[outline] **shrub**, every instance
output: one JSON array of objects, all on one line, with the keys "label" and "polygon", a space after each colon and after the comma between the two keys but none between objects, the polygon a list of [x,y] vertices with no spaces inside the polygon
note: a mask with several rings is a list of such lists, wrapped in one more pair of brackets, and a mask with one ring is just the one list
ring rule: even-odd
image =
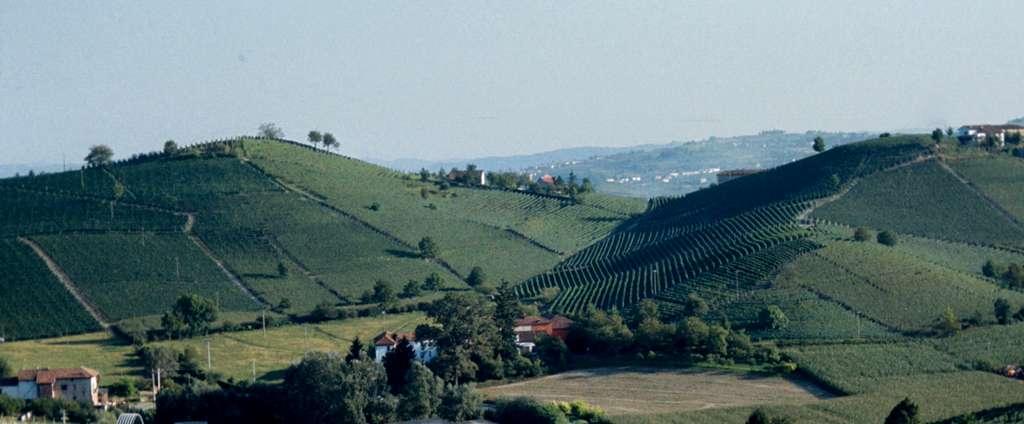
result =
[{"label": "shrub", "polygon": [[883,231],[877,234],[877,242],[884,245],[889,246],[894,246],[899,242],[895,234],[888,231]]},{"label": "shrub", "polygon": [[443,393],[439,407],[437,412],[439,417],[451,421],[460,422],[480,418],[482,414],[482,399],[478,393],[469,385],[461,385],[459,386],[448,386]]},{"label": "shrub", "polygon": [[776,330],[784,328],[789,324],[789,319],[781,309],[775,305],[769,305],[760,311],[759,316],[759,321],[762,327],[767,329]]},{"label": "shrub", "polygon": [[854,240],[857,241],[862,242],[870,240],[872,237],[870,230],[865,227],[858,227],[854,233]]},{"label": "shrub", "polygon": [[523,397],[519,397],[512,399],[500,399],[496,402],[494,411],[488,418],[501,424],[531,423],[544,424],[567,424],[569,421],[564,412],[557,406],[551,403],[543,404],[534,399]]}]

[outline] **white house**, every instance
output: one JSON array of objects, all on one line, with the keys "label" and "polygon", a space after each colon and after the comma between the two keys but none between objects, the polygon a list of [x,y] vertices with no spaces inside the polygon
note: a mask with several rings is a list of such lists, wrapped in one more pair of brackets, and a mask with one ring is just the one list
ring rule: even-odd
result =
[{"label": "white house", "polygon": [[963,126],[957,129],[956,134],[957,138],[964,142],[981,142],[990,136],[997,140],[1000,146],[1005,144],[1007,134],[1019,134],[1024,135],[1024,126],[1008,124],[1006,125],[969,125]]},{"label": "white house", "polygon": [[16,378],[0,380],[0,393],[13,398],[28,400],[39,398],[64,399],[85,403],[95,406],[101,405],[103,393],[99,387],[99,372],[88,368],[81,367],[77,368],[43,369],[33,369],[19,371]]},{"label": "white house", "polygon": [[437,356],[437,347],[432,340],[427,340],[417,341],[414,333],[398,333],[385,331],[376,337],[374,342],[375,348],[374,361],[381,362],[386,354],[395,348],[403,338],[407,340],[412,344],[416,360],[425,363],[429,362]]}]

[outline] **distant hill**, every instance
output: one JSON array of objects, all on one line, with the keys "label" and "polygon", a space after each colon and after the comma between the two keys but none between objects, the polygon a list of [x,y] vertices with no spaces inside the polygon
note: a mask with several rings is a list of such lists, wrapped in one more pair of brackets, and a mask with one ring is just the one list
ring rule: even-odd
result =
[{"label": "distant hill", "polygon": [[[646,207],[644,202],[613,198],[596,194],[574,201],[515,192],[442,186],[360,161],[290,142],[249,138],[197,145],[173,155],[153,154],[103,167],[29,177],[0,179],[0,274],[11,278],[0,278],[0,325],[9,339],[76,333],[125,320],[150,320],[167,310],[179,295],[192,292],[215,300],[226,312],[243,314],[271,308],[290,314],[305,314],[321,303],[341,307],[367,305],[363,295],[381,280],[399,294],[408,281],[422,282],[432,274],[440,275],[447,289],[466,289],[463,280],[473,267],[482,267],[491,286],[503,280],[519,281],[550,268],[564,257],[588,246]],[[418,243],[427,236],[437,244],[435,257],[425,261],[420,255]],[[408,301],[439,296],[429,290]],[[76,287],[78,297],[71,296],[64,286]]]},{"label": "distant hill", "polygon": [[[30,164],[0,164],[0,178],[4,178],[19,175],[27,175],[30,171],[36,173],[47,173],[60,172],[65,169],[65,165],[54,163],[32,163]],[[77,169],[82,164],[69,164],[66,169]]]},{"label": "distant hill", "polygon": [[766,169],[804,158],[814,153],[811,147],[813,138],[820,135],[832,147],[866,139],[873,135],[866,133],[822,133],[812,132],[795,134],[778,131],[768,131],[757,135],[717,138],[652,147],[635,149],[625,152],[570,160],[552,161],[526,170],[532,173],[568,176],[569,172],[591,179],[598,191],[611,194],[645,198],[686,194],[717,182],[715,175],[718,170],[744,168]]},{"label": "distant hill", "polygon": [[614,195],[645,198],[685,194],[715,183],[715,171],[721,169],[746,168],[767,168],[800,159],[814,153],[811,147],[812,138],[821,135],[831,147],[869,138],[871,133],[785,133],[781,131],[766,131],[756,135],[729,137],[714,137],[703,140],[607,148],[601,147],[586,147],[562,149],[537,154],[444,161],[397,160],[393,161],[375,161],[383,166],[411,172],[424,168],[434,172],[439,169],[462,168],[469,162],[488,170],[520,171],[538,175],[549,174],[567,177],[570,172],[591,179],[598,191]]},{"label": "distant hill", "polygon": [[1011,124],[1024,125],[1024,117],[1020,117],[1009,121],[1008,123]]}]

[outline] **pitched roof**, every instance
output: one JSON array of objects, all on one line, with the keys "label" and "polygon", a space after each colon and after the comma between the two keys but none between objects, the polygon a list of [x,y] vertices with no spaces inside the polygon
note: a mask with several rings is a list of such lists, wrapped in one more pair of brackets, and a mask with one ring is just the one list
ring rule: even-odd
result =
[{"label": "pitched roof", "polygon": [[555,315],[551,319],[538,316],[527,316],[515,321],[515,326],[529,326],[549,324],[555,329],[568,329],[573,323],[573,321],[566,317],[559,315]]},{"label": "pitched roof", "polygon": [[376,337],[374,342],[375,346],[394,346],[398,344],[401,339],[405,338],[411,342],[415,341],[415,333],[408,332],[402,333],[391,332],[385,331]]},{"label": "pitched roof", "polygon": [[37,384],[53,384],[56,380],[79,379],[87,379],[99,376],[99,372],[90,368],[83,367],[69,368],[47,369],[48,368],[20,370],[17,375],[18,381],[33,381]]},{"label": "pitched roof", "polygon": [[515,326],[531,326],[536,325],[545,324],[549,322],[549,320],[543,317],[537,316],[527,316],[515,321]]},{"label": "pitched roof", "polygon": [[559,315],[555,315],[557,316],[552,317],[550,321],[553,329],[568,329],[573,325],[573,321],[566,317]]}]

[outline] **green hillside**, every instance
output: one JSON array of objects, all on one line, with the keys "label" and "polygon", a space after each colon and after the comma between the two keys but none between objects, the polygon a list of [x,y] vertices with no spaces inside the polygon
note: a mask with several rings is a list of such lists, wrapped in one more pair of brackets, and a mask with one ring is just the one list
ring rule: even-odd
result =
[{"label": "green hillside", "polygon": [[[195,293],[215,300],[224,311],[254,311],[278,306],[286,299],[288,313],[305,314],[319,304],[353,305],[379,280],[391,285],[396,294],[407,281],[422,281],[432,274],[441,275],[447,289],[466,289],[462,279],[476,265],[486,272],[488,284],[523,279],[548,269],[564,257],[597,241],[644,207],[644,202],[597,195],[576,201],[494,190],[441,186],[435,181],[423,181],[373,165],[290,142],[274,140],[239,139],[195,145],[173,154],[144,155],[107,166],[53,174],[0,180],[0,242],[23,262],[26,248],[13,241],[17,236],[33,240],[80,292],[83,300],[109,322],[162,314],[180,294]],[[79,332],[98,328],[93,319],[75,326],[85,311],[76,301],[47,295],[66,303],[67,317],[38,315],[43,322],[14,325],[15,317],[0,315],[0,322],[11,339]],[[29,281],[57,281],[46,267],[14,265],[19,268],[0,280],[0,291],[16,291]],[[433,238],[439,247],[436,259],[423,260],[416,246],[423,237]],[[495,258],[488,252],[504,252]]]}]

